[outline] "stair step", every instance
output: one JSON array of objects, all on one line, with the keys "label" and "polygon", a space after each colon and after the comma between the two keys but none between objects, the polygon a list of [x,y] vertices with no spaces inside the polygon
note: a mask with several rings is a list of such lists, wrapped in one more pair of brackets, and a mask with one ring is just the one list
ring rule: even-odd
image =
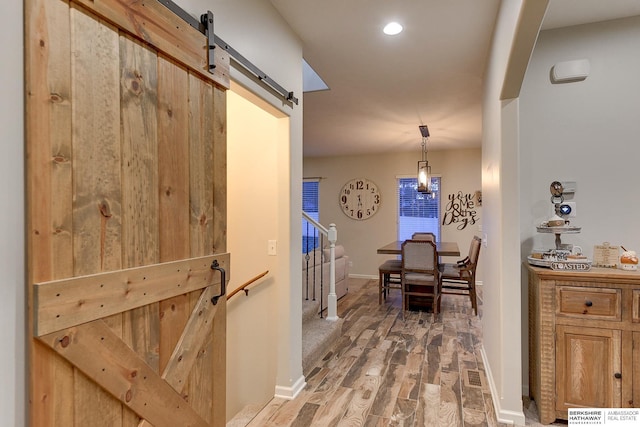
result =
[{"label": "stair step", "polygon": [[312,319],[319,318],[319,314],[320,302],[319,300],[314,301],[310,299],[311,300],[304,300],[303,298],[302,305],[302,319],[303,323],[307,321]]},{"label": "stair step", "polygon": [[322,319],[318,317],[304,321],[302,327],[302,357],[303,373],[307,374],[314,366],[340,338],[344,320],[340,319],[333,321]]},{"label": "stair step", "polygon": [[230,420],[226,423],[226,427],[243,427],[247,426],[264,407],[264,405],[259,405],[254,404],[250,405],[247,405]]}]

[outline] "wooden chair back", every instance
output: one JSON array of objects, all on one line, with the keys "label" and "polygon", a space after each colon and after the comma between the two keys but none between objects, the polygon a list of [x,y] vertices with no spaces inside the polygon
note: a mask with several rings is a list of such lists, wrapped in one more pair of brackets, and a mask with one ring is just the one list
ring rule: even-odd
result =
[{"label": "wooden chair back", "polygon": [[427,240],[435,242],[436,240],[435,234],[434,234],[430,232],[414,232],[412,236],[412,240]]},{"label": "wooden chair back", "polygon": [[426,273],[437,272],[438,260],[437,262],[438,257],[435,243],[430,240],[412,240],[414,239],[403,242],[402,247],[402,269],[413,272],[424,272]]},{"label": "wooden chair back", "polygon": [[402,265],[401,284],[403,312],[409,308],[411,298],[417,301],[426,299],[431,302],[432,310],[434,314],[438,313],[440,305],[438,258],[435,242],[428,240],[408,240],[402,243]]}]

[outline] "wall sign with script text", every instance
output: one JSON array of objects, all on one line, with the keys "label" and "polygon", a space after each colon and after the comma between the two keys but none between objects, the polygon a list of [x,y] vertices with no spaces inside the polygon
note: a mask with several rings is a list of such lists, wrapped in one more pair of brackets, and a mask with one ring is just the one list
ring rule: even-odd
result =
[{"label": "wall sign with script text", "polygon": [[456,225],[458,230],[464,230],[467,226],[476,224],[479,220],[477,209],[478,203],[476,199],[476,194],[460,192],[449,194],[442,218],[442,226],[452,225]]}]

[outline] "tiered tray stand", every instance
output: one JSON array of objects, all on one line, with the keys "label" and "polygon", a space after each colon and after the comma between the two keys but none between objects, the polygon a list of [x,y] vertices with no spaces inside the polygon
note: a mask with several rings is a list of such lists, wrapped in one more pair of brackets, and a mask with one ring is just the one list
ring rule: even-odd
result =
[{"label": "tiered tray stand", "polygon": [[[530,256],[527,259],[529,264],[540,267],[547,267],[556,270],[570,270],[587,271],[591,269],[592,261],[586,258],[578,259],[561,259],[554,255],[550,255],[552,256],[541,259]],[[555,234],[555,241],[556,251],[562,250],[561,234],[575,234],[580,233],[582,227],[568,226],[553,227],[545,226],[538,226],[537,231],[541,233],[550,233]]]}]

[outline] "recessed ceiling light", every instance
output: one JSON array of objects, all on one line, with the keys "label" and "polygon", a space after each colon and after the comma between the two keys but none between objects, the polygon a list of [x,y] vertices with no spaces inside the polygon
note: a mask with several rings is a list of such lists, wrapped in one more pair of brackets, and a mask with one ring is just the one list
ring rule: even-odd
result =
[{"label": "recessed ceiling light", "polygon": [[396,22],[390,22],[384,27],[383,32],[388,35],[396,35],[400,33],[403,29],[402,25]]}]

